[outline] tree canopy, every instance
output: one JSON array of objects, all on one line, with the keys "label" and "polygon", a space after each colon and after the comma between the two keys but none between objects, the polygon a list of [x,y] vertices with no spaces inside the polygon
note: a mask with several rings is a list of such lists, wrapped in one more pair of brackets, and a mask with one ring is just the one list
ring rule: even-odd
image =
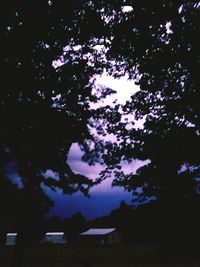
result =
[{"label": "tree canopy", "polygon": [[[121,160],[149,160],[148,164],[138,169],[137,173],[125,174],[116,169],[114,185],[121,185],[139,196],[148,196],[180,198],[187,198],[194,195],[198,191],[196,179],[199,173],[199,96],[198,89],[199,85],[198,70],[200,62],[198,50],[199,44],[198,38],[199,2],[182,0],[176,1],[165,0],[159,1],[132,0],[92,1],[75,0],[67,2],[63,0],[8,2],[3,4],[0,12],[1,22],[1,55],[0,71],[1,75],[0,108],[1,124],[0,128],[1,176],[7,177],[5,165],[11,161],[15,162],[21,181],[21,186],[33,190],[41,190],[41,185],[62,188],[65,193],[72,193],[78,190],[87,193],[93,182],[81,175],[74,174],[66,160],[72,143],[78,142],[86,152],[84,158],[89,161],[96,158],[95,149],[101,149],[104,161],[113,169],[117,167]],[[118,105],[114,108],[107,106],[93,113],[90,103],[113,92],[109,90],[100,90],[96,95],[92,93],[94,75],[102,73],[105,68],[113,77],[119,77],[127,73],[141,88],[123,107]],[[115,133],[119,142],[113,145],[107,141],[103,151],[99,140],[95,139],[90,130],[94,126],[98,134]],[[45,177],[44,173],[50,168],[58,174],[58,178]],[[138,128],[134,127],[135,120],[144,119],[143,127]],[[103,179],[111,173],[108,168],[102,174]],[[128,120],[122,120],[122,114],[127,116]]]},{"label": "tree canopy", "polygon": [[[102,53],[95,48],[95,44],[90,45],[91,39],[95,40],[99,35],[90,34],[91,29],[86,24],[93,22],[93,13],[89,6],[88,1],[65,1],[61,0],[55,1],[15,1],[7,1],[2,4],[0,12],[0,37],[1,41],[0,48],[0,71],[1,79],[0,102],[0,116],[1,120],[0,133],[1,196],[5,203],[1,210],[2,217],[7,216],[8,209],[13,216],[17,213],[16,209],[27,216],[32,212],[30,203],[34,202],[37,207],[42,210],[38,213],[47,211],[52,202],[42,194],[44,186],[62,189],[64,193],[70,194],[79,190],[86,195],[93,184],[93,181],[84,176],[73,172],[67,162],[67,157],[72,143],[79,143],[86,154],[90,143],[97,144],[90,130],[92,126],[90,103],[95,102],[100,98],[110,94],[112,90],[99,89],[99,95],[95,95],[92,91],[94,83],[94,75],[103,71],[95,63]],[[7,169],[8,164],[14,162],[20,180],[17,184],[13,176],[9,176]],[[56,173],[56,178],[46,174],[49,169]],[[17,201],[18,205],[11,205],[11,201]],[[40,199],[42,205],[37,205]]]},{"label": "tree canopy", "polygon": [[[104,16],[107,20],[107,33],[106,37],[109,40],[106,53],[108,72],[116,78],[128,73],[130,78],[135,80],[141,89],[121,108],[121,112],[129,118],[125,123],[121,118],[119,110],[115,112],[107,125],[107,131],[117,135],[119,141],[115,145],[107,144],[108,149],[105,153],[104,157],[113,170],[122,159],[130,161],[134,159],[149,160],[148,164],[138,169],[136,173],[125,174],[117,169],[114,185],[121,185],[138,196],[142,201],[147,197],[154,196],[159,199],[164,198],[173,200],[190,199],[197,195],[198,191],[199,161],[200,140],[199,135],[200,126],[199,121],[200,114],[199,103],[200,98],[199,91],[200,80],[199,75],[200,58],[199,49],[200,41],[197,37],[199,33],[200,6],[199,1],[188,1],[184,0],[174,1],[167,0],[159,1],[155,0],[149,1],[144,0],[128,1],[121,1],[100,1],[104,7]],[[135,122],[141,120],[145,123],[139,127],[134,127]],[[104,108],[105,115],[109,107]],[[107,174],[103,173],[104,179]],[[139,186],[141,190],[137,191]]]}]

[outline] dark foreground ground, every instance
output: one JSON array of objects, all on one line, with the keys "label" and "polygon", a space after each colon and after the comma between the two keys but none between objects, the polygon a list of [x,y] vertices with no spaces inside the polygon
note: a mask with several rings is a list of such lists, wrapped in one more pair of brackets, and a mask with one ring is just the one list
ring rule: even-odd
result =
[{"label": "dark foreground ground", "polygon": [[[55,263],[51,264],[46,264],[42,263],[38,264],[33,263],[35,264],[27,264],[26,267],[199,267],[200,265],[199,263],[186,263],[166,264],[145,264],[139,263],[133,264],[135,263],[129,264],[93,264],[89,265],[79,264],[59,264]],[[1,265],[1,267],[11,267],[8,265]]]},{"label": "dark foreground ground", "polygon": [[[197,250],[195,255],[188,255],[187,251],[181,250],[176,247],[171,248],[167,247],[161,252],[158,247],[151,245],[124,245],[101,247],[88,247],[49,245],[46,245],[37,247],[26,250],[24,259],[25,267],[200,267],[200,245],[199,248],[199,254]],[[0,267],[9,267],[12,258],[13,248],[4,248],[0,248]]]}]

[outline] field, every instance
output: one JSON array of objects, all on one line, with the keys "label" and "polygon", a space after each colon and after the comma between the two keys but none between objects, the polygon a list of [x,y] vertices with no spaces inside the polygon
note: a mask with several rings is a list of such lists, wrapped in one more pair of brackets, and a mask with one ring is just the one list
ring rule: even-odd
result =
[{"label": "field", "polygon": [[[28,267],[99,267],[103,266],[118,267],[191,267],[200,267],[200,258],[185,258],[183,254],[182,257],[167,257],[167,252],[164,257],[159,256],[158,248],[154,246],[135,245],[135,246],[122,245],[102,247],[85,247],[54,245],[47,245],[25,250],[25,266]],[[12,258],[13,248],[1,248],[0,253],[0,267],[8,267]]]}]

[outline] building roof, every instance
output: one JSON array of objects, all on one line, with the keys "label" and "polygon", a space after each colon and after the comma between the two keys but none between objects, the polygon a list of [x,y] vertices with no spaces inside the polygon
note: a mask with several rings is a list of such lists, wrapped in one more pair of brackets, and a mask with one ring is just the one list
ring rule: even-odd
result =
[{"label": "building roof", "polygon": [[18,234],[16,233],[8,233],[5,235],[10,236],[16,236]]},{"label": "building roof", "polygon": [[90,229],[80,234],[81,235],[105,235],[110,233],[116,230],[115,228],[94,228]]},{"label": "building roof", "polygon": [[48,232],[44,235],[64,235],[64,232]]}]

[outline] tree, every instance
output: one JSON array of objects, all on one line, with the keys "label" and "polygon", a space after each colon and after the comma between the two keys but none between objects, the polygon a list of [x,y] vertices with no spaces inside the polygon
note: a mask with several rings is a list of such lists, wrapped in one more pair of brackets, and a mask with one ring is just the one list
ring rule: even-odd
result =
[{"label": "tree", "polygon": [[[93,125],[90,104],[111,93],[111,90],[106,91],[102,88],[102,94],[97,96],[92,93],[93,85],[93,75],[102,71],[94,63],[102,54],[89,44],[91,38],[95,39],[96,35],[90,36],[91,28],[86,25],[92,21],[94,11],[90,11],[88,1],[75,0],[67,2],[63,0],[53,1],[23,1],[19,2],[7,1],[2,4],[0,14],[1,19],[0,26],[0,36],[1,40],[0,51],[0,73],[1,79],[0,102],[0,140],[1,202],[5,199],[7,200],[0,212],[3,217],[15,222],[19,236],[29,229],[31,222],[37,222],[53,203],[44,195],[44,187],[47,186],[53,189],[60,188],[65,194],[71,194],[79,190],[87,195],[89,188],[93,185],[93,181],[82,175],[75,174],[67,163],[67,157],[72,143],[78,143],[86,153],[91,143],[97,148],[95,139],[91,133],[90,129]],[[8,164],[12,162],[15,164],[20,181],[15,181],[14,176],[9,176],[7,170]],[[47,176],[45,172],[49,169],[56,173],[56,177]],[[16,266],[20,266],[19,261]]]},{"label": "tree", "polygon": [[[13,190],[13,186],[7,186],[8,176],[6,166],[8,162],[15,162],[21,183],[16,191],[16,199],[31,199],[23,205],[18,205],[21,214],[30,213],[29,204],[42,198],[44,211],[50,204],[43,194],[41,185],[62,189],[66,193],[72,193],[79,190],[87,194],[93,182],[85,177],[73,173],[66,161],[72,143],[78,142],[85,152],[84,158],[90,162],[97,159],[96,149],[100,149],[104,153],[102,157],[112,170],[116,168],[121,160],[150,160],[149,164],[128,175],[116,170],[115,185],[121,185],[141,197],[155,196],[159,199],[167,199],[173,203],[183,199],[192,199],[197,192],[195,179],[199,174],[199,88],[198,68],[200,63],[198,50],[199,46],[198,33],[199,1],[171,0],[152,1],[138,0],[87,1],[76,0],[69,3],[63,0],[53,1],[24,1],[20,3],[8,1],[2,5],[0,13],[1,19],[1,28],[0,71],[1,75],[0,108],[1,123],[0,130],[0,149],[2,186],[9,188],[9,196]],[[131,79],[135,79],[141,88],[124,107],[105,107],[92,114],[89,102],[98,100],[99,96],[92,94],[92,84],[91,79],[94,75],[102,72],[105,67],[116,78],[127,72]],[[106,143],[104,150],[99,140],[94,138],[89,129],[95,126],[99,134],[114,133],[118,139],[118,144]],[[122,112],[128,116],[133,115],[135,120],[146,119],[143,128],[137,129],[131,126],[135,123],[121,120]],[[58,174],[58,179],[51,177],[45,177],[45,173],[49,168]],[[111,174],[108,167],[97,182]],[[101,90],[100,97],[110,94],[112,90]],[[99,44],[103,49],[96,49]],[[2,209],[2,214],[6,215]]]},{"label": "tree", "polygon": [[[106,179],[113,171],[115,175],[114,186],[121,186],[133,193],[133,199],[142,203],[149,201],[154,197],[154,215],[150,214],[151,208],[147,205],[146,215],[140,220],[140,227],[145,239],[154,240],[153,236],[149,237],[149,226],[155,234],[156,240],[164,245],[178,242],[180,247],[192,253],[194,248],[198,243],[195,236],[198,232],[199,212],[199,150],[200,146],[199,129],[199,118],[200,114],[199,105],[199,89],[200,81],[198,72],[200,61],[198,48],[200,41],[196,38],[200,31],[198,23],[200,15],[199,1],[188,1],[184,0],[176,1],[165,0],[161,1],[119,1],[115,0],[106,5],[106,1],[101,1],[104,5],[104,17],[107,17],[107,37],[110,43],[107,48],[106,56],[108,61],[107,68],[110,74],[116,77],[128,73],[130,79],[134,79],[140,88],[124,106],[116,107],[112,117],[106,116],[110,118],[105,128],[107,132],[116,134],[118,141],[114,144],[109,143],[105,144],[104,159],[109,166],[99,179]],[[131,162],[134,158],[149,162],[138,169],[136,173],[125,174],[120,168],[120,163],[124,160]],[[140,121],[144,123],[137,129],[134,121]],[[109,111],[109,107],[104,107],[104,115]],[[188,248],[188,244],[193,244],[192,248]],[[142,220],[145,227],[141,226]],[[188,229],[187,234],[184,229]]]},{"label": "tree", "polygon": [[[104,16],[111,16],[107,20],[108,38],[110,42],[107,49],[106,55],[108,62],[108,70],[114,77],[119,77],[125,73],[129,74],[130,79],[134,79],[141,89],[121,108],[128,121],[123,122],[117,110],[107,125],[107,131],[111,133],[115,132],[118,138],[118,144],[107,144],[104,157],[107,163],[111,165],[110,169],[114,170],[122,159],[130,161],[134,159],[149,160],[148,164],[138,169],[136,173],[126,175],[122,172],[117,170],[114,185],[120,185],[137,195],[139,200],[143,201],[153,196],[160,200],[166,200],[173,205],[181,201],[198,198],[198,184],[196,179],[199,175],[199,153],[200,143],[199,132],[200,128],[199,119],[200,114],[199,105],[199,88],[200,82],[198,70],[200,62],[199,51],[199,28],[198,24],[200,13],[199,2],[182,0],[176,1],[165,0],[161,1],[129,1],[110,1],[107,5],[105,0],[100,2],[104,4]],[[144,125],[138,129],[134,127],[135,120],[144,120]],[[101,177],[105,178],[107,174],[103,173]],[[105,114],[109,107],[104,107]],[[132,121],[130,116],[134,117]]]},{"label": "tree", "polygon": [[67,240],[72,244],[77,241],[78,236],[81,232],[85,231],[87,227],[87,223],[83,215],[79,212],[78,212],[74,214],[69,218],[66,218],[64,222],[64,229],[65,235]]}]

